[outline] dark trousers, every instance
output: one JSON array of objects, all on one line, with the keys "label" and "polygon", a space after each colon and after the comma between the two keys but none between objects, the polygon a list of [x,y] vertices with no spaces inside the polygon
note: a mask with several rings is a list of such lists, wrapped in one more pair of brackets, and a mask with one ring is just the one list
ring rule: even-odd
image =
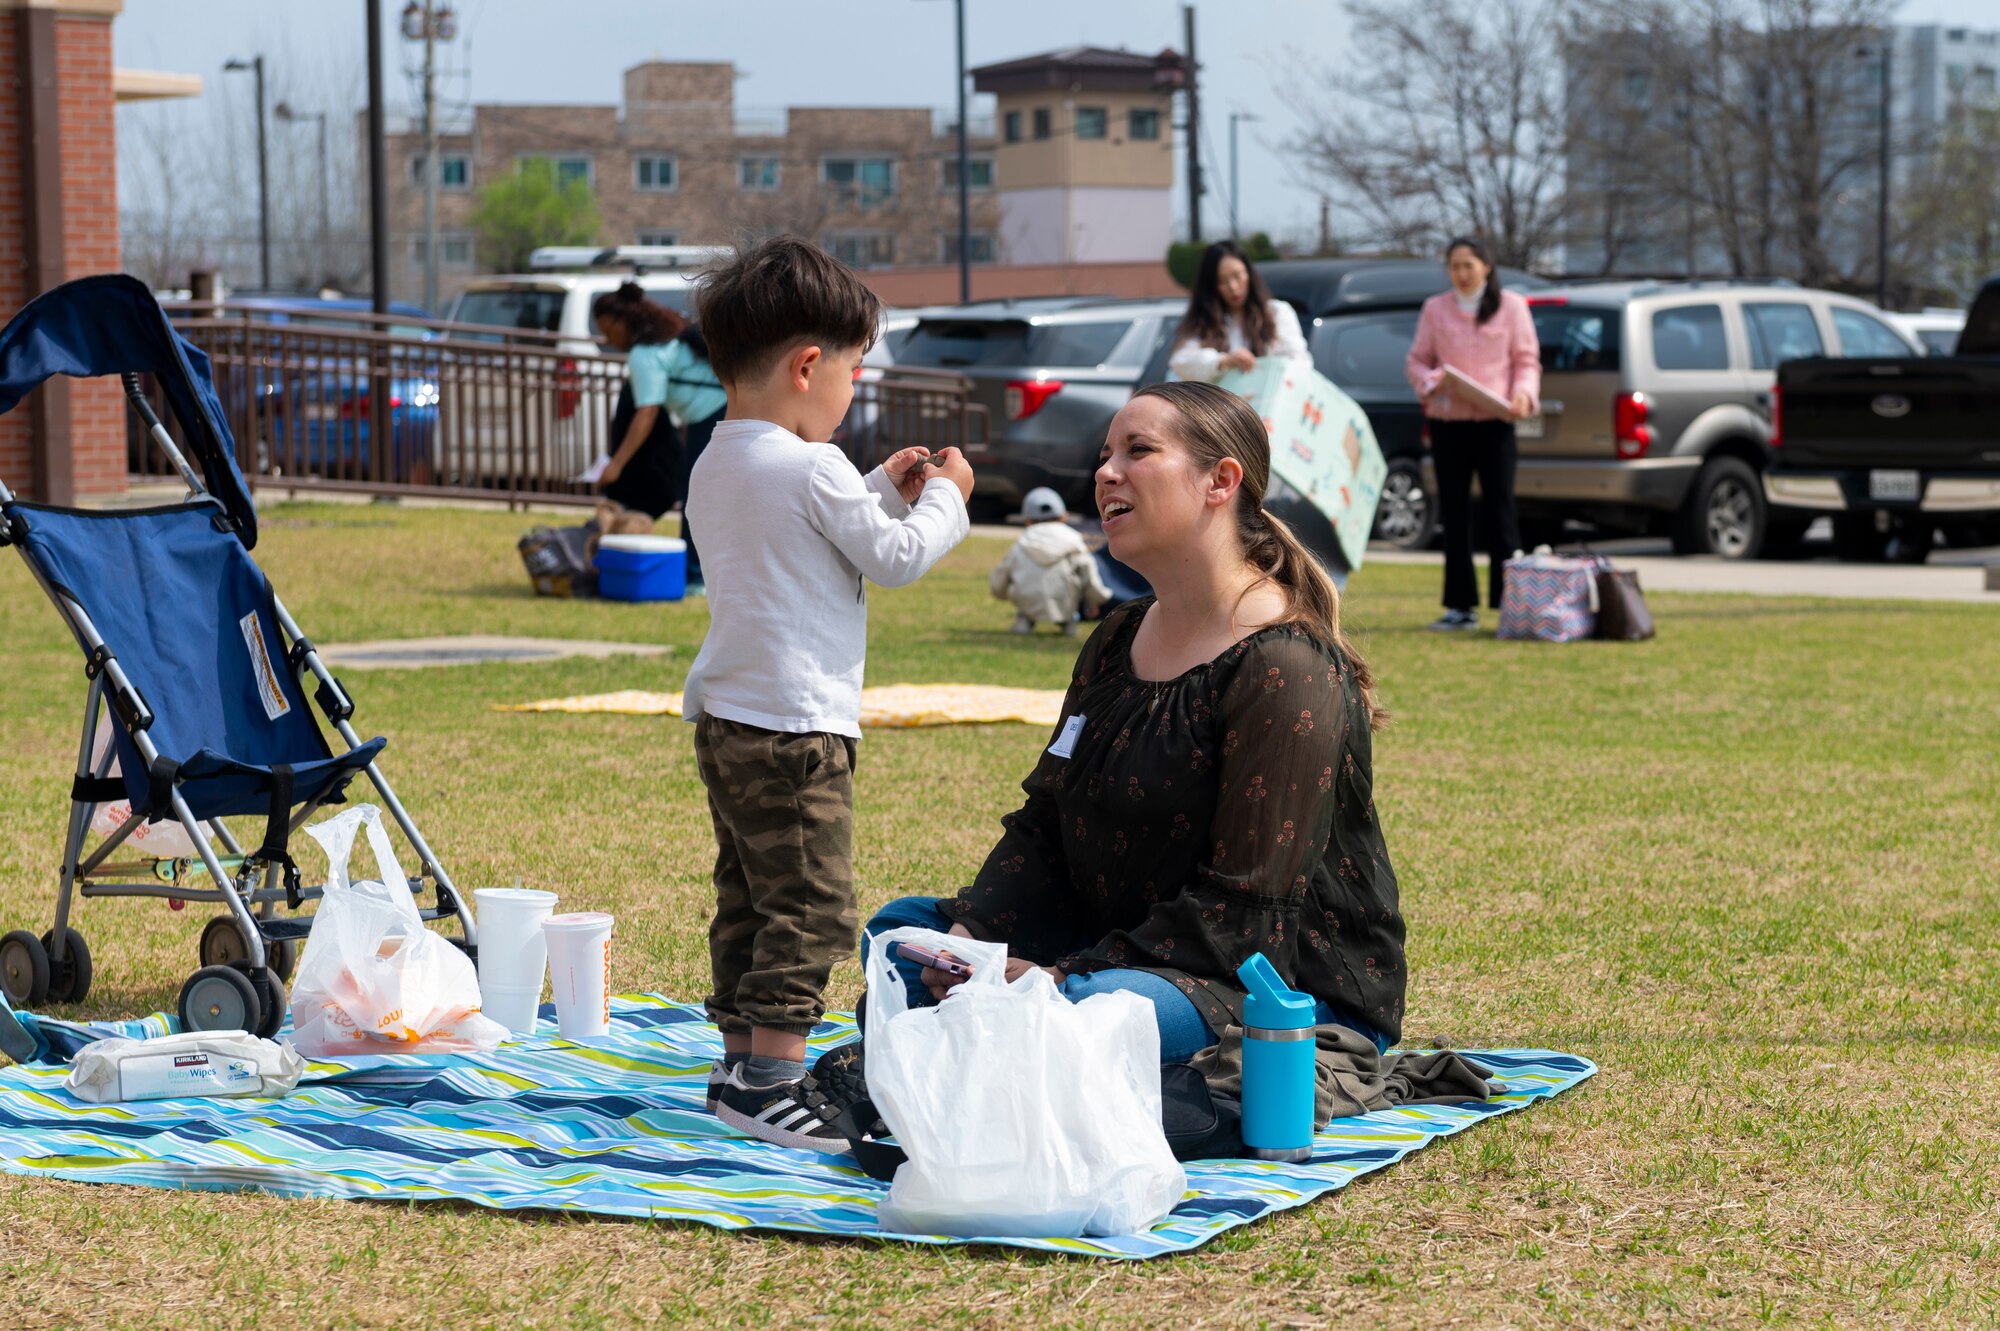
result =
[{"label": "dark trousers", "polygon": [[677,480],[677,499],[682,503],[681,536],[686,545],[686,578],[689,583],[703,582],[703,578],[699,556],[688,518],[686,506],[692,470],[707,446],[715,428],[724,414],[719,411],[714,415],[686,426],[680,451],[681,467]]},{"label": "dark trousers", "polygon": [[1491,563],[1489,575],[1489,606],[1499,609],[1504,589],[1504,562],[1521,547],[1514,492],[1517,450],[1514,425],[1507,421],[1432,420],[1428,421],[1437,486],[1445,565],[1442,603],[1447,609],[1471,611],[1478,605],[1470,490],[1475,473],[1480,483],[1482,516]]}]

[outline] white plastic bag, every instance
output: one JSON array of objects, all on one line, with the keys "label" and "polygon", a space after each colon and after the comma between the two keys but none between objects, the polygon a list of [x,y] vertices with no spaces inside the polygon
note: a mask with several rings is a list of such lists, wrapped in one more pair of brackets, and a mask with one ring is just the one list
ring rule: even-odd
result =
[{"label": "white plastic bag", "polygon": [[77,1099],[97,1103],[192,1097],[283,1096],[295,1088],[305,1069],[305,1061],[290,1044],[283,1045],[239,1031],[188,1032],[154,1039],[110,1038],[85,1045],[75,1054],[65,1086]]},{"label": "white plastic bag", "polygon": [[[126,839],[121,849],[130,849],[143,856],[165,859],[196,857],[198,851],[185,829],[175,818],[169,816],[157,822],[141,822]],[[134,816],[129,801],[121,799],[98,804],[93,811],[90,827],[95,836],[108,837]],[[113,741],[112,722],[101,715],[92,746],[91,769],[96,770]],[[118,777],[121,772],[120,761],[114,756],[106,773],[108,777]],[[213,828],[203,822],[203,829],[213,838]]]},{"label": "white plastic bag", "polygon": [[[870,1095],[907,1156],[878,1212],[885,1227],[899,1232],[1002,1237],[1069,1237],[1134,1233],[1149,1229],[1183,1196],[1187,1182],[1161,1127],[1158,1030],[1152,1004],[1132,993],[1102,994],[1074,1004],[1064,999],[1047,973],[1035,968],[1009,985],[1004,979],[1006,948],[919,928],[900,928],[876,936],[868,946],[866,1064]],[[889,949],[905,940],[952,952],[974,966],[973,976],[935,1007],[911,1008]]]},{"label": "white plastic bag", "polygon": [[[483,1014],[475,964],[447,939],[425,928],[376,806],[363,804],[305,829],[326,850],[329,866],[324,895],[314,918],[292,991],[291,1003],[297,1049],[310,1056],[485,1051],[496,1047],[508,1032]],[[355,836],[363,827],[384,881],[351,881],[347,867]]]}]

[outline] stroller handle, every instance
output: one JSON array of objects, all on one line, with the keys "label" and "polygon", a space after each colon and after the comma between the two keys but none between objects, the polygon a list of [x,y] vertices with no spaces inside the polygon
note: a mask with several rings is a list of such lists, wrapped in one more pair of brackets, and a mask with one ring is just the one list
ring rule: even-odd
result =
[{"label": "stroller handle", "polygon": [[169,434],[144,393],[138,374],[124,371],[120,378],[126,398],[145,424],[152,441],[158,445],[177,470],[188,487],[190,499],[207,493],[198,476]]}]

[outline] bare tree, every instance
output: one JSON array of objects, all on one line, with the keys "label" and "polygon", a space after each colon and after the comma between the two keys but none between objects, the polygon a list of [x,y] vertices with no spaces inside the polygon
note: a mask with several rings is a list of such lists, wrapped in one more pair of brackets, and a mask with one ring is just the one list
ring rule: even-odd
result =
[{"label": "bare tree", "polygon": [[1390,247],[1410,253],[1433,253],[1452,233],[1475,232],[1491,244],[1497,261],[1525,267],[1542,261],[1557,241],[1565,133],[1561,93],[1560,0],[1501,0],[1491,5],[1346,0],[1355,40],[1343,74],[1331,68],[1300,69],[1300,82],[1333,89],[1340,98],[1305,107],[1306,129],[1289,143],[1308,173],[1359,200],[1369,226]]}]

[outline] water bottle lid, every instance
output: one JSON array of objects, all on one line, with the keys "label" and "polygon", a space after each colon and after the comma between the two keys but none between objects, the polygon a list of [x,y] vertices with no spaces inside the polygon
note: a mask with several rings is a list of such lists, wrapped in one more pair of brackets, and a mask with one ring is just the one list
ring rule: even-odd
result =
[{"label": "water bottle lid", "polygon": [[1245,1026],[1267,1029],[1299,1029],[1316,1025],[1315,1002],[1311,996],[1292,990],[1284,983],[1268,958],[1260,952],[1252,955],[1236,972],[1248,991],[1244,1014]]}]

